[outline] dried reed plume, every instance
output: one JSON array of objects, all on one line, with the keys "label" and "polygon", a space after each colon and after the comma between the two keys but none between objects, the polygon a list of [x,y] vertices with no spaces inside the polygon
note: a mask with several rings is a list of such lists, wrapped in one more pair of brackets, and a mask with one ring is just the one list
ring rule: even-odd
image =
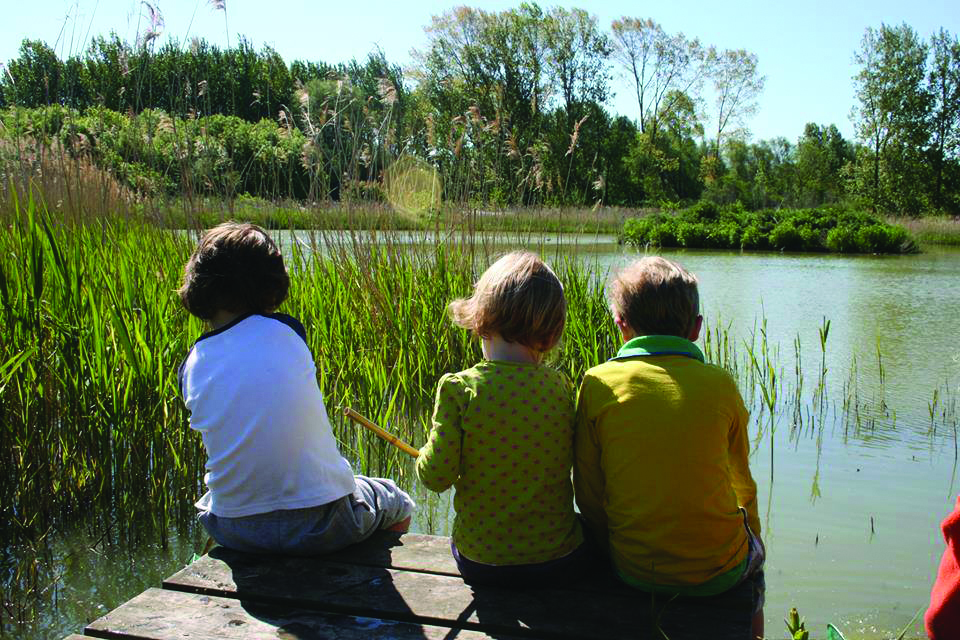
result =
[{"label": "dried reed plume", "polygon": [[570,156],[574,151],[578,141],[580,129],[584,122],[588,119],[589,115],[585,115],[576,123],[575,123],[573,131],[570,136],[571,140],[570,145],[568,149],[565,154],[565,156]]}]

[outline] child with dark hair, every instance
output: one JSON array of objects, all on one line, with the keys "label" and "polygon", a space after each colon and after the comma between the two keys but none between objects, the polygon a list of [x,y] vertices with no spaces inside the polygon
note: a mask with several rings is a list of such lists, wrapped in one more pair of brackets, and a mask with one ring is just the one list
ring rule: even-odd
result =
[{"label": "child with dark hair", "polygon": [[439,382],[430,436],[417,461],[417,475],[424,486],[439,493],[455,485],[455,516],[451,546],[454,558],[465,581],[472,584],[506,584],[543,583],[574,578],[587,563],[582,532],[573,509],[570,473],[573,459],[573,388],[560,372],[542,364],[543,355],[557,344],[564,326],[566,306],[562,285],[552,270],[531,252],[512,252],[494,263],[479,279],[470,298],[453,301],[448,308],[454,322],[481,337],[484,360],[467,370],[444,375]]},{"label": "child with dark hair", "polygon": [[414,504],[391,480],[354,476],[349,463],[339,454],[316,378],[316,369],[303,325],[291,316],[274,312],[287,296],[289,280],[280,251],[270,237],[256,225],[228,222],[206,232],[185,267],[184,282],[178,293],[185,309],[207,323],[209,330],[197,340],[179,369],[180,389],[190,415],[190,426],[201,433],[208,457],[204,479],[209,491],[197,502],[200,522],[217,543],[240,551],[302,555],[327,553],[363,540],[378,529],[407,530]]}]

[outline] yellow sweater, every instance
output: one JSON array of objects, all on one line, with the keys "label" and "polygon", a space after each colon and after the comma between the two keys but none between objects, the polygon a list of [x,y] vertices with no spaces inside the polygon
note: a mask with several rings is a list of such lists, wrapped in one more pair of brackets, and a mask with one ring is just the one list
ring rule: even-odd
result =
[{"label": "yellow sweater", "polygon": [[702,353],[692,342],[670,336],[642,336],[625,343],[617,357],[588,371],[580,388],[575,429],[574,485],[577,505],[596,534],[609,542],[611,556],[617,570],[628,583],[647,588],[696,592],[696,586],[718,585],[720,591],[729,587],[746,559],[748,540],[739,506],[745,509],[749,526],[756,535],[760,534],[755,485],[748,466],[747,410],[731,376],[722,369],[703,363]]}]

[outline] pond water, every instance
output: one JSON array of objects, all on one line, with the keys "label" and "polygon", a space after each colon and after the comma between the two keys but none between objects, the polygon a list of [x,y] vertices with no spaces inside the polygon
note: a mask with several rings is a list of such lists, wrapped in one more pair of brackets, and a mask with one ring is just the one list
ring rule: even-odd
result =
[{"label": "pond water", "polygon": [[[779,414],[773,439],[773,481],[770,472],[769,428],[757,444],[751,463],[758,490],[767,549],[767,631],[781,635],[783,614],[796,605],[815,635],[822,636],[827,622],[833,622],[851,638],[895,637],[927,602],[944,542],[938,526],[957,500],[956,459],[957,398],[960,392],[960,251],[930,249],[922,255],[896,257],[662,252],[698,274],[704,315],[709,323],[728,325],[741,346],[765,323],[768,342],[778,347],[786,394],[796,393],[794,340],[799,336],[805,412],[810,412],[824,355],[828,404],[820,420],[816,411],[791,436],[792,416]],[[615,250],[595,255],[596,264],[615,268],[633,257]],[[819,333],[826,317],[831,323],[824,354],[821,350]],[[754,435],[766,417],[758,417],[759,401],[752,406]],[[922,636],[922,623],[916,623],[911,630]],[[844,413],[844,399],[854,407]]]},{"label": "pond water", "polygon": [[[757,393],[743,390],[753,414],[751,430],[756,442],[751,464],[758,487],[767,550],[767,634],[774,638],[785,635],[782,619],[790,607],[797,607],[815,636],[823,637],[827,621],[836,624],[849,639],[895,637],[927,602],[943,544],[938,524],[952,508],[960,487],[956,474],[956,434],[960,385],[960,250],[929,248],[921,255],[896,257],[717,253],[700,251],[665,251],[661,254],[679,261],[699,276],[704,316],[712,327],[724,327],[742,359],[750,342],[757,346],[764,329],[781,396],[799,399],[795,409],[776,411],[773,431]],[[181,567],[201,545],[202,536],[194,528],[179,528],[166,547],[151,543],[120,547],[81,535],[53,542],[43,564],[54,595],[42,620],[18,629],[37,637],[60,638]],[[547,258],[571,255],[605,272],[628,263],[638,252],[617,245],[611,237],[557,237],[524,237],[522,244],[541,247]],[[411,486],[422,507],[413,530],[448,535],[452,521],[450,492],[436,499]],[[823,363],[825,367],[823,403],[814,400]],[[824,351],[818,335],[826,319],[831,323]],[[911,624],[907,637],[922,637],[922,621]],[[748,366],[742,366],[743,386],[749,386]],[[799,379],[795,371],[797,351],[803,368]]]}]

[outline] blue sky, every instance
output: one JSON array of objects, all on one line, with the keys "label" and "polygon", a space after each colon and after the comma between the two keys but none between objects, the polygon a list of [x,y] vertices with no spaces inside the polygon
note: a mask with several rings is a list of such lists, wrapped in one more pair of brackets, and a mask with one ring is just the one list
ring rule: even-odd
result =
[{"label": "blue sky", "polygon": [[[758,112],[748,123],[754,139],[783,136],[795,142],[808,121],[837,125],[846,137],[854,136],[849,115],[855,100],[851,78],[856,71],[852,58],[867,27],[906,22],[925,38],[942,27],[954,34],[960,33],[960,9],[955,0],[844,0],[803,2],[678,0],[673,2],[599,1],[587,2],[542,2],[540,6],[579,6],[594,13],[605,30],[613,19],[623,16],[653,18],[669,32],[680,32],[721,48],[743,48],[758,55],[760,69],[767,81]],[[375,45],[382,48],[389,59],[405,66],[410,63],[410,50],[426,43],[423,28],[432,16],[458,4],[470,4],[489,10],[506,9],[520,3],[497,0],[470,3],[368,0],[356,2],[226,0],[231,42],[241,33],[259,47],[269,43],[288,61],[297,58],[332,62],[364,57]],[[44,39],[63,55],[82,50],[89,34],[105,34],[112,30],[132,41],[143,12],[140,3],[129,0],[7,0],[0,23],[0,61],[14,57],[23,37]],[[165,34],[181,40],[196,36],[221,44],[226,43],[223,13],[213,10],[206,0],[156,0],[165,21]],[[613,87],[616,95],[607,106],[612,110],[636,118],[636,105],[631,85],[615,77]]]}]

